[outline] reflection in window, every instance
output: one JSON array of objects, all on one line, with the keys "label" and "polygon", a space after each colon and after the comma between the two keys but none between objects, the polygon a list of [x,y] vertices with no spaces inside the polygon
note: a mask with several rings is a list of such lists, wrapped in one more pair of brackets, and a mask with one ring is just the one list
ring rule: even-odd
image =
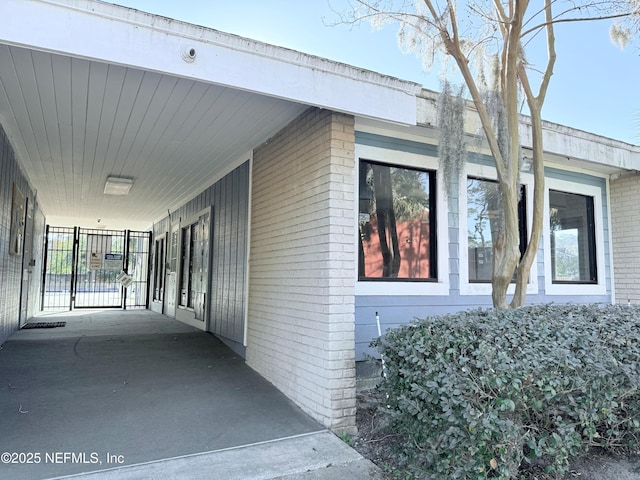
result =
[{"label": "reflection in window", "polygon": [[194,250],[195,235],[197,231],[196,227],[197,223],[183,227],[182,226],[181,243],[180,277],[179,281],[181,292],[179,306],[193,308],[193,282]]},{"label": "reflection in window", "polygon": [[154,271],[154,282],[153,301],[163,301],[164,297],[165,267],[165,237],[161,237],[155,241],[154,261],[153,265]]},{"label": "reflection in window", "polygon": [[[498,184],[496,181],[473,178],[467,178],[467,229],[468,251],[468,273],[470,282],[491,282],[493,267],[493,246],[492,231],[498,231],[500,219],[500,204]],[[522,184],[518,209],[518,214],[520,245],[520,254],[524,254],[527,245],[526,198],[526,187]]]},{"label": "reflection in window", "polygon": [[434,280],[437,275],[436,271],[435,180],[435,172],[390,166],[368,161],[360,161],[359,212],[359,279],[364,280],[384,279],[417,280]]},{"label": "reflection in window", "polygon": [[553,283],[597,283],[595,245],[595,231],[593,197],[549,190],[552,279]]}]

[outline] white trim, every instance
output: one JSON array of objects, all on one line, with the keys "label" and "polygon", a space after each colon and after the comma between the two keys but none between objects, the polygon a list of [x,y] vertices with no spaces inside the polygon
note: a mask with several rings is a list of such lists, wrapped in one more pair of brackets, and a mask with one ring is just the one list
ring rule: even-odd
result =
[{"label": "white trim", "polygon": [[[355,295],[414,296],[449,295],[449,267],[448,208],[446,196],[443,189],[439,187],[442,183],[442,174],[438,167],[438,158],[400,151],[356,144],[355,148],[356,172],[354,176],[355,188],[354,208],[356,213],[354,223],[354,232],[358,231],[359,163],[360,159],[376,161],[399,166],[436,170],[436,184],[438,185],[436,193],[436,220],[438,228],[436,232],[437,246],[437,264],[438,278],[437,282],[407,281],[408,282],[362,281],[358,281],[358,262],[355,262],[354,274],[355,278]],[[357,242],[357,232],[354,236],[354,241]]]},{"label": "white trim", "polygon": [[[497,173],[495,167],[466,163],[464,173],[460,176],[458,200],[459,204],[459,263],[460,295],[492,295],[492,283],[469,283],[468,260],[467,215],[467,177],[471,176],[491,180],[497,179]],[[533,207],[533,189],[534,184],[533,175],[520,173],[520,183],[526,186],[527,229],[529,233],[532,227]],[[530,272],[527,288],[527,295],[537,294],[539,289],[538,282],[537,259],[534,259]],[[512,296],[515,292],[515,283],[508,287],[507,294]]]},{"label": "white trim", "polygon": [[[545,200],[543,240],[544,250],[545,280],[545,291],[547,295],[606,295],[606,277],[604,247],[603,218],[602,191],[600,187],[565,181],[551,178],[546,178],[545,183]],[[549,190],[578,194],[592,197],[594,201],[594,218],[596,241],[596,252],[597,284],[556,284],[552,282],[549,205]]]},{"label": "white trim", "polygon": [[[203,27],[111,4],[86,0],[1,0],[0,17],[12,20],[5,23],[0,33],[0,42],[13,45],[173,75],[337,111],[411,125],[416,125],[416,96],[422,89],[421,85],[303,53]],[[185,59],[185,49],[194,51]]]},{"label": "white trim", "polygon": [[545,160],[545,169],[551,169],[563,172],[564,173],[574,173],[591,177],[599,178],[603,179],[607,179],[611,176],[606,173],[600,172],[583,167],[579,165],[572,165],[564,164],[552,161]]},{"label": "white trim", "polygon": [[[173,271],[169,268],[171,264],[171,250],[174,232],[177,233],[177,238],[176,242],[179,243],[179,237],[180,233],[179,222],[177,223],[172,221],[171,214],[169,214],[168,248],[167,252],[168,254],[168,265],[166,270],[165,287],[165,299],[163,307],[164,315],[168,316],[175,319],[176,317],[176,308],[178,300],[177,287],[177,272],[178,264],[177,253],[176,256],[176,270]],[[173,305],[169,305],[170,295],[168,295],[169,291],[169,285],[173,280]],[[180,245],[176,244],[176,249],[178,249]]]},{"label": "white trim", "polygon": [[610,296],[612,304],[617,304],[614,271],[613,245],[612,226],[611,200],[610,196],[611,192],[610,185],[610,180],[608,176],[605,180],[606,198],[608,209],[607,221],[608,233],[608,238],[610,266],[609,272],[610,282]]},{"label": "white trim", "polygon": [[[211,232],[211,225],[213,220],[212,215],[212,207],[208,206],[194,214],[190,216],[180,220],[178,228],[178,255],[176,277],[176,313],[175,318],[180,321],[203,331],[209,331],[209,309],[208,305],[210,301],[210,293],[207,288],[206,295],[207,302],[203,313],[204,319],[200,320],[195,319],[195,313],[194,309],[186,307],[180,305],[179,301],[180,297],[180,289],[179,280],[181,276],[181,270],[182,266],[179,260],[182,254],[181,250],[183,230],[185,226],[193,224],[203,215],[209,213],[209,228]],[[207,279],[210,274],[211,257],[209,254],[209,265],[207,265]],[[209,248],[211,252],[211,245],[212,239],[210,236],[209,241]]]},{"label": "white trim", "polygon": [[157,243],[160,239],[164,239],[165,242],[163,263],[162,270],[164,285],[162,295],[162,301],[158,301],[154,299],[156,285],[155,284],[157,276],[155,269],[151,270],[153,271],[150,293],[150,309],[156,313],[165,314],[164,310],[166,291],[167,264],[168,244],[168,233],[166,231],[153,238],[152,261],[152,265],[156,267]]}]

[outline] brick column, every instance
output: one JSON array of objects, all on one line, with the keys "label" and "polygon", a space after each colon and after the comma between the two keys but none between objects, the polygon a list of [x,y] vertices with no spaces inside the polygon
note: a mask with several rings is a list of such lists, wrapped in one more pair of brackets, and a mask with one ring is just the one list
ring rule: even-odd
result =
[{"label": "brick column", "polygon": [[357,257],[354,232],[355,219],[354,178],[354,117],[315,108],[311,108],[254,152],[252,179],[252,200],[247,339],[247,363],[275,385],[304,410],[329,428],[342,432],[355,430],[355,357],[354,332],[355,272]]},{"label": "brick column", "polygon": [[637,206],[640,199],[640,174],[628,174],[620,177],[610,182],[612,244],[615,293],[616,303],[640,303],[640,211]]}]

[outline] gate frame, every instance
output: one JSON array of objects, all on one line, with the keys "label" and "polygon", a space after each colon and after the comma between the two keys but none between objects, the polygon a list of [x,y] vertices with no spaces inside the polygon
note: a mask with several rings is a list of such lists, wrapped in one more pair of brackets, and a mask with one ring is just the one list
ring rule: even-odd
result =
[{"label": "gate frame", "polygon": [[[118,230],[105,230],[76,227],[56,227],[46,224],[43,253],[43,262],[40,311],[48,310],[61,309],[65,306],[54,306],[46,305],[46,299],[47,276],[50,275],[48,261],[51,229],[69,230],[65,234],[72,235],[70,277],[68,287],[69,300],[68,311],[79,309],[95,308],[106,309],[119,308],[125,310],[129,308],[149,309],[149,300],[151,277],[151,254],[152,232],[148,231]],[[145,279],[137,283],[144,283],[144,302],[133,305],[128,305],[127,287],[120,285],[120,300],[119,305],[76,305],[78,283],[78,272],[80,256],[80,235],[107,235],[110,231],[123,237],[123,262],[121,271],[127,274],[129,273],[131,256],[130,242],[132,238],[143,239],[145,247],[142,251],[136,251],[134,255],[146,255],[146,260],[143,261],[144,272],[141,276]]]}]

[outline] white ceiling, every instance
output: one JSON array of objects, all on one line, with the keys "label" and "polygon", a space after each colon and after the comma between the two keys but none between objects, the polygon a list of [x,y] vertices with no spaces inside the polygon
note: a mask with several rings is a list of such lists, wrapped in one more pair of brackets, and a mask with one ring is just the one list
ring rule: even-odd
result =
[{"label": "white ceiling", "polygon": [[[261,144],[295,118],[307,107],[302,104],[165,74],[0,44],[0,120],[15,150],[20,164],[34,189],[49,224],[63,226],[76,225],[94,227],[99,224],[111,228],[148,229],[153,222],[199,193],[241,161],[247,159],[251,149]],[[107,176],[122,176],[135,180],[130,193],[127,197],[106,196],[102,193]]]}]

